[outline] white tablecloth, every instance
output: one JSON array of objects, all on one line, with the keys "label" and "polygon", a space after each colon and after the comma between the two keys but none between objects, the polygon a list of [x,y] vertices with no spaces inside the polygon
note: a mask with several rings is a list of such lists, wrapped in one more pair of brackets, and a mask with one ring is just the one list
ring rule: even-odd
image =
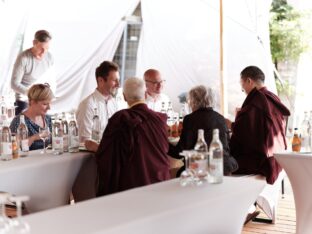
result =
[{"label": "white tablecloth", "polygon": [[312,201],[311,197],[312,191],[312,185],[311,181],[312,177],[312,154],[288,153],[278,153],[274,155],[277,160],[284,169],[291,183],[294,195],[296,211],[296,233],[301,234],[308,234],[312,233]]},{"label": "white tablecloth", "polygon": [[151,234],[168,233],[172,234],[176,233],[183,234],[209,233],[218,234],[240,234],[246,217],[249,206],[253,203],[266,184],[264,180],[259,179],[252,177],[241,178],[225,177],[223,184],[208,184],[198,187],[181,187],[177,179],[172,180],[119,193],[90,200],[73,205],[25,216],[24,220],[30,224],[32,234],[60,234],[64,233],[69,234],[104,233]]},{"label": "white tablecloth", "polygon": [[39,151],[31,151],[28,157],[7,161],[0,161],[0,191],[8,192],[17,195],[28,195],[31,199],[25,204],[30,212],[40,211],[68,204],[70,192],[82,165],[92,157],[90,153],[85,152],[75,153],[65,153],[59,156],[53,155],[50,151],[45,155],[39,153]]}]

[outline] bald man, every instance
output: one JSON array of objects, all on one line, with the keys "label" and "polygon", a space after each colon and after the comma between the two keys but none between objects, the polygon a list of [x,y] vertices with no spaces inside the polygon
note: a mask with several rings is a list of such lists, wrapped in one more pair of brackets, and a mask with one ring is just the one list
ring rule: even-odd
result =
[{"label": "bald man", "polygon": [[146,99],[146,103],[150,109],[159,112],[162,110],[162,104],[164,104],[164,109],[167,111],[170,100],[168,96],[166,94],[162,93],[165,81],[166,80],[163,80],[159,71],[154,69],[148,69],[144,74],[144,78],[146,86],[146,93],[145,97]]}]

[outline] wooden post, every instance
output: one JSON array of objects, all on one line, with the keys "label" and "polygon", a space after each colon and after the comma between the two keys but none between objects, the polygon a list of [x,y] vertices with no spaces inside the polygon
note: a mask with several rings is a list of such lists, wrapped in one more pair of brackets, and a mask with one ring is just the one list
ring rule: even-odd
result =
[{"label": "wooden post", "polygon": [[224,83],[224,70],[223,51],[223,0],[219,0],[220,8],[220,47],[220,91],[221,107],[220,105],[222,115],[226,115],[227,114],[227,110],[225,102]]}]

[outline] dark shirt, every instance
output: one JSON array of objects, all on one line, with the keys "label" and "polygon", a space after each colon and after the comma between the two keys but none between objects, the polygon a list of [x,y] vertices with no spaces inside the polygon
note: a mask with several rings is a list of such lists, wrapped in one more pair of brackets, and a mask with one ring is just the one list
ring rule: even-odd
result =
[{"label": "dark shirt", "polygon": [[235,121],[232,125],[232,135],[230,143],[231,153],[237,160],[239,168],[235,173],[242,174],[261,174],[265,176],[268,183],[273,184],[277,178],[281,168],[273,156],[273,153],[282,150],[286,149],[285,128],[285,120],[284,116],[289,116],[290,114],[289,110],[283,105],[278,97],[264,87],[258,90],[255,88],[249,93],[244,102],[241,109],[237,114]]},{"label": "dark shirt", "polygon": [[[40,126],[35,123],[30,119],[26,116],[25,117],[25,123],[27,127],[28,131],[28,137],[32,137],[31,136],[39,133],[39,130]],[[11,133],[12,133],[16,134],[17,132],[18,127],[20,123],[20,115],[16,115],[18,116],[15,116],[10,125],[10,127]],[[29,150],[32,150],[43,149],[43,141],[41,140],[35,140],[29,148]],[[52,132],[52,124],[51,117],[48,115],[46,115],[45,118],[45,122],[49,127],[50,132]],[[46,145],[51,144],[51,136],[48,141],[45,143]]]},{"label": "dark shirt", "polygon": [[170,179],[169,166],[169,160],[167,155],[168,147],[167,139],[168,135],[166,122],[167,116],[149,109],[146,104],[137,104],[131,108],[116,112],[109,120],[98,149],[96,153],[97,164],[99,176],[99,189],[98,194],[99,196],[113,193]]},{"label": "dark shirt", "polygon": [[[176,146],[170,145],[168,154],[175,158],[181,158],[178,154],[184,150],[189,150],[194,149],[197,139],[198,133],[198,129],[204,129],[204,134],[205,140],[208,146],[208,148],[212,140],[213,129],[219,129],[219,138],[222,143],[224,152],[224,173],[225,175],[229,174],[234,171],[237,170],[238,166],[236,160],[230,155],[230,151],[228,141],[228,130],[225,121],[224,117],[215,111],[211,108],[201,108],[188,115],[186,115],[183,121],[183,127],[180,138],[179,142]],[[179,172],[184,169],[183,167]]]}]

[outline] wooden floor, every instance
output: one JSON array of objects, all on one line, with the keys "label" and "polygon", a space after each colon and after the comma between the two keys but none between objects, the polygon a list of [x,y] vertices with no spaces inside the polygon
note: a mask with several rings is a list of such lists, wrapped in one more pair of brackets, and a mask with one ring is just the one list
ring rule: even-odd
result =
[{"label": "wooden floor", "polygon": [[[283,199],[281,194],[279,201],[277,212],[277,220],[275,224],[267,224],[255,222],[250,222],[244,226],[242,233],[243,234],[284,234],[295,233],[296,225],[296,218],[294,200],[292,191],[291,186],[287,178],[285,178],[285,193]],[[266,217],[262,212],[259,217]]]}]

